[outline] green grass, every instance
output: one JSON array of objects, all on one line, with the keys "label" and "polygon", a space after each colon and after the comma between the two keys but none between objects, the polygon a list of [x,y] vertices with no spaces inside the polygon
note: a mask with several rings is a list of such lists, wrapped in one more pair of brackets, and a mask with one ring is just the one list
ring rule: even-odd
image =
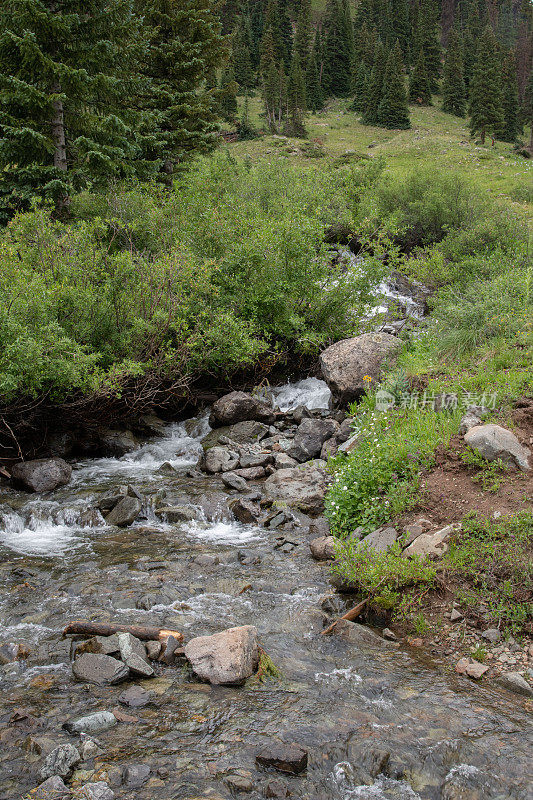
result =
[{"label": "green grass", "polygon": [[[434,165],[460,174],[472,180],[475,186],[488,191],[493,197],[506,199],[533,219],[533,199],[530,192],[533,181],[533,160],[516,155],[509,144],[497,142],[494,147],[477,145],[470,137],[466,119],[460,119],[439,110],[440,98],[434,97],[434,107],[411,106],[411,129],[404,131],[388,130],[361,125],[357,114],[348,110],[350,100],[336,100],[329,102],[324,112],[307,115],[306,124],[309,138],[322,140],[328,158],[339,156],[349,150],[372,157],[385,156],[389,173],[401,176],[411,171],[414,165],[424,167]],[[235,156],[256,159],[282,157],[314,169],[320,169],[320,159],[310,160],[298,152],[300,140],[291,139],[285,148],[279,146],[273,136],[267,135],[258,139],[230,144],[230,149]],[[250,120],[258,130],[264,126],[260,96],[250,98]],[[527,129],[522,139],[527,139]]]}]

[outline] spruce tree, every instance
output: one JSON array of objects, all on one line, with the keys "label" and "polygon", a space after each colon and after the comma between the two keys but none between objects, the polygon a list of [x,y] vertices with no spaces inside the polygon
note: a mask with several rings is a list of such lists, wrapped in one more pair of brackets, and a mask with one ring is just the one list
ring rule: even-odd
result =
[{"label": "spruce tree", "polygon": [[522,131],[522,127],[519,117],[519,100],[515,56],[514,52],[511,52],[505,60],[503,70],[503,89],[502,94],[503,116],[504,121],[502,129],[498,137],[504,142],[515,143]]},{"label": "spruce tree", "polygon": [[225,119],[231,122],[235,122],[238,107],[237,102],[237,94],[239,86],[235,79],[234,63],[230,60],[222,72],[219,88],[219,104],[222,115]]},{"label": "spruce tree", "polygon": [[139,14],[144,20],[143,38],[146,46],[145,57],[138,67],[142,75],[140,89],[132,104],[131,97],[123,102],[129,106],[136,104],[142,110],[144,123],[138,137],[142,157],[153,164],[160,180],[170,187],[176,167],[195,152],[208,152],[216,146],[218,139],[218,130],[212,91],[208,86],[224,55],[224,45],[213,0],[189,0],[186,6],[162,0],[137,0]]},{"label": "spruce tree", "polygon": [[311,0],[302,0],[298,14],[295,32],[294,43],[294,49],[298,52],[301,66],[303,70],[306,70],[312,46]]},{"label": "spruce tree", "polygon": [[410,127],[409,111],[407,101],[407,96],[400,45],[397,41],[394,49],[389,53],[384,77],[382,98],[377,112],[378,124],[389,129],[406,129]]},{"label": "spruce tree", "polygon": [[409,83],[409,97],[410,101],[419,105],[427,106],[431,105],[431,92],[430,83],[426,68],[424,50],[420,48],[417,61],[415,66],[411,73]]},{"label": "spruce tree", "polygon": [[261,43],[261,49],[260,64],[259,68],[260,74],[264,77],[267,73],[272,63],[277,64],[279,59],[274,37],[274,31],[270,25],[266,30]]},{"label": "spruce tree", "polygon": [[306,110],[306,91],[304,77],[300,63],[299,54],[297,50],[294,51],[288,78],[287,91],[288,125],[286,128],[287,133],[293,136],[304,137],[306,134],[303,121],[303,117]]},{"label": "spruce tree", "polygon": [[325,93],[337,96],[346,96],[350,93],[353,52],[353,34],[347,4],[342,0],[328,0],[324,23],[325,31],[323,45],[324,49],[322,83]]},{"label": "spruce tree", "polygon": [[462,43],[461,37],[457,29],[452,28],[448,40],[448,46],[445,59],[443,71],[442,96],[442,109],[446,112],[459,117],[464,117],[466,112],[466,88],[464,78],[463,66]]},{"label": "spruce tree", "polygon": [[0,203],[4,220],[16,209],[28,207],[33,195],[53,199],[57,216],[68,213],[71,190],[99,180],[104,182],[131,172],[137,152],[132,130],[136,122],[135,113],[121,108],[121,98],[129,91],[122,70],[128,67],[128,48],[139,31],[128,0],[87,0],[82,5],[76,0],[61,0],[53,5],[35,0],[3,0],[0,4],[0,171],[2,178]]},{"label": "spruce tree", "polygon": [[470,87],[470,101],[469,105],[470,127],[472,136],[479,132],[482,145],[484,144],[486,135],[490,134],[496,136],[501,130],[503,126],[502,84],[501,77],[501,64],[496,40],[491,26],[487,25],[484,29],[478,45]]},{"label": "spruce tree", "polygon": [[409,7],[409,0],[391,0],[391,16],[392,24],[391,28],[392,42],[399,40],[404,62],[407,67],[409,63],[408,59],[410,40]]},{"label": "spruce tree", "polygon": [[375,49],[375,60],[369,77],[366,108],[363,111],[362,123],[370,125],[378,125],[379,121],[378,110],[383,97],[386,62],[385,48],[379,39]]},{"label": "spruce tree", "polygon": [[315,48],[314,47],[309,59],[306,74],[306,98],[308,109],[315,112],[322,110],[324,103],[324,99],[319,77],[319,72]]},{"label": "spruce tree", "polygon": [[232,57],[235,73],[235,78],[241,88],[251,88],[254,84],[254,75],[251,54],[251,43],[252,39],[251,34],[250,22],[248,17],[242,16],[232,38]]},{"label": "spruce tree", "polygon": [[441,63],[441,50],[439,38],[439,6],[431,0],[417,0],[416,27],[414,34],[412,58],[414,63],[418,60],[419,50],[424,50],[425,61],[431,92],[438,92]]},{"label": "spruce tree", "polygon": [[365,62],[366,61],[361,61],[357,70],[354,91],[354,100],[352,106],[353,110],[357,112],[363,113],[367,107],[369,88],[370,74]]},{"label": "spruce tree", "polygon": [[529,126],[530,130],[530,137],[529,150],[533,156],[533,70],[532,70],[525,88],[524,99],[522,110],[523,117],[525,124]]}]

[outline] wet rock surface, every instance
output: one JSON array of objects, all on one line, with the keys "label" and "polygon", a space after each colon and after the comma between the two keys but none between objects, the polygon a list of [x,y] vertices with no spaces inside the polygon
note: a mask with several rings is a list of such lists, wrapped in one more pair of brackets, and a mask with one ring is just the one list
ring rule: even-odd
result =
[{"label": "wet rock surface", "polygon": [[61,458],[52,458],[50,459],[38,459],[19,463],[14,465],[11,471],[12,477],[14,482],[30,492],[50,492],[58,487],[66,484],[70,481],[72,470],[71,466]]},{"label": "wet rock surface", "polygon": [[[292,409],[258,440],[216,442],[251,460],[262,450],[272,457],[274,474],[258,482],[246,479],[247,493],[224,483],[220,473],[208,474],[196,468],[208,426],[204,415],[187,426],[198,435],[191,439],[183,425],[169,425],[165,434],[120,457],[77,462],[69,484],[44,497],[4,489],[0,538],[0,798],[20,800],[43,783],[41,771],[56,748],[74,747],[81,760],[54,759],[67,774],[48,777],[51,796],[95,800],[174,800],[285,797],[318,800],[374,799],[401,800],[528,800],[527,696],[512,694],[498,683],[445,672],[418,649],[387,641],[368,627],[343,620],[334,636],[321,636],[324,627],[354,604],[354,598],[330,593],[328,565],[312,559],[308,543],[330,532],[319,512],[327,480],[323,462],[284,466],[301,422],[323,412]],[[183,651],[195,641],[244,627],[257,629],[257,648],[262,647],[282,675],[254,674],[243,685],[211,684],[194,672]],[[63,626],[75,618],[183,631],[185,642],[140,642],[153,676],[136,675],[121,660],[119,636],[62,639]],[[516,671],[529,686],[524,650],[503,642],[487,643],[508,674]],[[142,499],[142,513],[125,528],[109,524],[105,518],[125,497]],[[241,497],[260,513],[253,523],[235,520],[228,504]],[[253,644],[242,648],[237,665],[245,675],[246,653],[256,660]],[[155,513],[159,508],[188,508],[185,518]],[[283,500],[284,470],[297,482]],[[229,645],[219,651],[223,659],[231,660]],[[290,751],[272,752],[274,743]],[[264,763],[255,760],[268,747]],[[172,472],[158,471],[168,461]]]}]

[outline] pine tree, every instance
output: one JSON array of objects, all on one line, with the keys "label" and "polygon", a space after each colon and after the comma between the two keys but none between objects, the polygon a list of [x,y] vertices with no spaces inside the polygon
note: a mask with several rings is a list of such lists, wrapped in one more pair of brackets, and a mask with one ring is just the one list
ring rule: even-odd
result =
[{"label": "pine tree", "polygon": [[361,61],[357,70],[354,91],[354,100],[352,106],[353,110],[357,112],[363,113],[367,107],[369,87],[370,75],[369,71],[366,65],[365,61]]},{"label": "pine tree", "polygon": [[304,77],[301,67],[298,51],[294,50],[288,80],[287,91],[288,125],[285,129],[289,135],[303,137],[306,135],[303,119],[304,114],[306,110],[306,93]]},{"label": "pine tree", "polygon": [[259,71],[263,78],[267,73],[272,63],[277,64],[278,60],[278,54],[274,38],[274,31],[270,25],[266,30],[261,43],[261,51]]},{"label": "pine tree", "polygon": [[400,128],[405,129],[410,127],[409,113],[401,53],[400,44],[396,42],[394,49],[390,52],[387,62],[384,79],[382,99],[378,109],[378,122],[381,126],[392,129]]},{"label": "pine tree", "polygon": [[324,49],[322,83],[325,93],[340,96],[346,96],[350,93],[353,52],[353,33],[347,3],[342,0],[328,0],[324,22],[325,32],[323,45]]},{"label": "pine tree", "polygon": [[251,44],[252,40],[250,22],[248,16],[242,16],[233,35],[232,48],[232,57],[235,73],[235,78],[241,88],[251,88],[254,84],[254,77],[251,54],[252,46]]},{"label": "pine tree", "polygon": [[407,66],[409,62],[408,57],[410,41],[409,8],[408,0],[391,0],[391,12],[392,26],[391,31],[392,37],[392,41],[398,40],[402,51],[404,62]]},{"label": "pine tree", "polygon": [[503,141],[512,143],[516,142],[522,131],[522,127],[519,117],[519,99],[515,55],[512,51],[505,60],[503,68],[503,86],[502,99],[504,124],[498,137]]},{"label": "pine tree", "polygon": [[219,88],[219,103],[222,115],[225,119],[231,122],[235,121],[237,114],[237,94],[239,86],[235,79],[234,63],[230,60],[222,72]]},{"label": "pine tree", "polygon": [[420,50],[424,50],[425,61],[431,92],[438,92],[441,63],[441,50],[439,38],[439,6],[431,0],[418,0],[416,15],[416,28],[414,33],[412,59],[416,64]]},{"label": "pine tree", "polygon": [[411,102],[426,106],[431,105],[431,93],[430,84],[426,68],[424,51],[422,48],[419,52],[417,62],[411,73],[409,83],[409,98]]},{"label": "pine tree", "polygon": [[282,63],[278,66],[273,62],[271,62],[263,79],[263,98],[265,109],[265,114],[269,127],[272,132],[277,132],[287,109],[287,82]]},{"label": "pine tree", "polygon": [[316,49],[314,47],[309,59],[306,74],[306,97],[308,109],[315,112],[322,110],[324,103],[324,99],[319,77],[319,71],[317,61]]},{"label": "pine tree", "polygon": [[292,25],[289,13],[288,0],[278,0],[281,39],[282,43],[282,56],[285,67],[288,68],[291,60],[293,45],[293,32]]},{"label": "pine tree", "polygon": [[497,49],[497,43],[491,26],[487,25],[482,33],[476,53],[476,58],[470,86],[470,99],[469,110],[471,135],[479,134],[483,145],[487,133],[496,136],[501,130],[503,126],[503,115],[501,73],[501,64]]},{"label": "pine tree", "polygon": [[373,125],[378,125],[379,121],[378,110],[383,97],[386,62],[385,50],[380,40],[378,40],[375,50],[375,61],[371,71],[368,84],[367,101],[366,107],[363,111],[363,115],[362,120],[364,124]]},{"label": "pine tree", "polygon": [[131,126],[136,123],[134,112],[122,113],[121,98],[127,91],[124,76],[119,70],[128,66],[128,46],[139,29],[126,0],[87,0],[83,5],[75,0],[65,0],[55,5],[32,0],[22,3],[15,0],[3,0],[0,4],[0,172],[2,176],[0,211],[5,219],[17,208],[27,208],[34,195],[53,199],[57,216],[68,213],[71,191],[95,180],[107,181],[133,171],[132,158],[137,155]]},{"label": "pine tree", "polygon": [[464,117],[466,112],[466,89],[463,70],[462,43],[460,35],[454,27],[450,33],[443,71],[442,98],[442,107],[445,112],[455,115],[459,117]]},{"label": "pine tree", "polygon": [[525,89],[523,106],[522,108],[524,123],[530,127],[530,139],[529,150],[533,156],[533,69],[530,74],[528,82]]},{"label": "pine tree", "polygon": [[[172,186],[172,175],[179,164],[196,152],[208,152],[216,146],[218,139],[218,130],[212,91],[208,86],[224,55],[224,45],[213,0],[189,0],[186,6],[162,0],[137,0],[139,14],[144,20],[143,38],[146,46],[146,56],[140,65],[143,80],[140,91],[134,101],[142,109],[144,122],[139,137],[142,157],[153,164],[161,180],[168,186]],[[131,107],[131,96],[123,102]]]},{"label": "pine tree", "polygon": [[294,41],[294,49],[298,52],[301,66],[303,70],[306,70],[311,51],[312,43],[311,3],[311,0],[301,0],[301,2],[296,25]]}]

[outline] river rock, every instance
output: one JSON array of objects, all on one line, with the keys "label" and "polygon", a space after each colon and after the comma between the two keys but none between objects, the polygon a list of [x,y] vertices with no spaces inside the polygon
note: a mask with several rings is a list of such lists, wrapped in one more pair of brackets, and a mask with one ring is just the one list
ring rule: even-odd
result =
[{"label": "river rock", "polygon": [[271,453],[262,453],[264,452],[255,453],[245,453],[240,455],[240,468],[265,467],[275,461]]},{"label": "river rock", "polygon": [[359,398],[366,390],[368,383],[364,378],[371,378],[373,386],[378,382],[385,362],[391,363],[403,344],[397,337],[383,333],[367,333],[356,337],[342,340],[325,349],[320,356],[320,365],[323,377],[332,391],[336,395],[345,403]]},{"label": "river rock", "polygon": [[336,623],[333,633],[341,638],[359,646],[369,646],[373,647],[378,646],[382,648],[385,646],[390,646],[390,643],[366,626],[347,620],[339,619]]},{"label": "river rock", "polygon": [[324,536],[313,539],[309,544],[312,556],[319,561],[333,560],[335,557],[335,551],[334,544],[335,540],[333,536]]},{"label": "river rock", "polygon": [[27,797],[27,799],[36,797],[40,800],[61,800],[70,795],[70,791],[59,775],[53,775],[38,786],[36,790],[32,791]]},{"label": "river rock", "polygon": [[128,526],[136,520],[140,513],[142,508],[142,504],[140,500],[135,497],[125,496],[118,502],[105,518],[106,525],[110,525],[120,527]]},{"label": "river rock", "polygon": [[177,505],[173,506],[163,506],[156,509],[155,512],[156,516],[165,518],[170,523],[190,522],[196,519],[197,513],[193,507],[185,505]]},{"label": "river rock", "polygon": [[517,467],[523,471],[528,471],[532,468],[529,463],[530,449],[522,446],[515,435],[510,431],[496,424],[488,424],[473,426],[464,437],[466,443],[488,461],[500,459],[506,463]]},{"label": "river rock", "polygon": [[249,394],[244,392],[236,391],[228,394],[216,401],[213,406],[209,421],[212,428],[228,425],[250,420],[262,422],[268,425],[273,424],[276,418],[272,408],[265,403]]},{"label": "river rock", "polygon": [[264,468],[259,466],[253,467],[241,468],[234,470],[234,474],[247,480],[257,480],[265,477],[266,472]]},{"label": "river rock", "polygon": [[297,466],[298,462],[287,454],[283,452],[277,452],[274,456],[274,461],[276,469],[289,469]]},{"label": "river rock", "polygon": [[19,463],[14,465],[11,469],[11,473],[13,481],[27,490],[33,492],[49,492],[60,486],[66,485],[70,480],[72,472],[71,466],[61,458],[57,457],[48,459],[38,459]]},{"label": "river rock", "polygon": [[478,680],[488,671],[489,667],[477,661],[470,660],[464,657],[459,660],[456,665],[455,670],[458,674],[464,674],[474,679]]},{"label": "river rock", "polygon": [[524,678],[519,672],[508,672],[500,675],[497,681],[503,686],[514,693],[529,697],[533,697],[533,688]]},{"label": "river rock", "polygon": [[260,441],[269,434],[269,426],[257,421],[249,420],[232,425],[216,428],[209,433],[202,441],[202,447],[206,450],[216,445],[221,443],[221,439],[226,439],[237,444],[251,444]]},{"label": "river rock", "polygon": [[114,800],[115,794],[105,781],[99,781],[97,782],[89,783],[76,790],[75,795],[76,800]]},{"label": "river rock", "polygon": [[151,771],[150,766],[145,764],[134,764],[126,767],[124,771],[124,784],[129,789],[141,787],[149,778]]},{"label": "river rock", "polygon": [[229,507],[235,518],[239,521],[245,524],[252,524],[256,522],[260,514],[260,508],[256,503],[246,499],[247,498],[237,498],[229,503]]},{"label": "river rock", "polygon": [[129,674],[129,668],[124,664],[116,659],[106,655],[85,653],[75,660],[72,666],[72,670],[74,675],[78,680],[99,685],[113,685],[121,682],[127,678]]},{"label": "river rock", "polygon": [[119,633],[118,636],[120,651],[120,655],[123,662],[128,666],[132,673],[147,677],[153,676],[154,671],[148,660],[145,647],[141,641],[129,633]]},{"label": "river rock", "polygon": [[50,752],[46,758],[40,773],[42,780],[55,776],[66,777],[72,772],[74,767],[81,761],[81,757],[77,749],[70,743],[60,745]]},{"label": "river rock", "polygon": [[282,772],[293,774],[299,774],[306,770],[308,762],[308,752],[298,744],[288,744],[272,741],[261,750],[256,756],[256,761],[260,766],[272,767]]},{"label": "river rock", "polygon": [[398,537],[398,534],[395,528],[391,527],[379,528],[369,534],[360,540],[359,547],[366,547],[373,550],[378,553],[383,553],[389,550],[391,546],[395,543]]},{"label": "river rock", "polygon": [[417,556],[421,558],[429,557],[432,558],[441,558],[448,549],[448,542],[451,534],[461,528],[460,524],[451,524],[434,533],[423,534],[417,537],[403,552],[403,556]]},{"label": "river rock", "polygon": [[257,629],[253,626],[234,627],[211,636],[203,636],[192,639],[185,647],[185,655],[198,677],[214,685],[241,684],[252,675],[258,664],[259,656],[257,641]]},{"label": "river rock", "polygon": [[99,431],[98,435],[100,440],[102,450],[104,455],[119,458],[139,448],[139,444],[131,431],[127,430],[117,430],[105,429]]},{"label": "river rock", "polygon": [[118,700],[121,704],[131,708],[140,708],[144,707],[150,703],[152,699],[152,693],[146,690],[141,686],[134,684],[130,686],[119,695]]},{"label": "river rock", "polygon": [[280,469],[266,480],[264,486],[265,494],[269,499],[281,501],[306,513],[319,514],[324,509],[324,501],[327,485],[326,474],[322,466],[325,462],[309,462],[296,468]]},{"label": "river rock", "polygon": [[338,443],[335,437],[331,437],[331,438],[325,441],[321,449],[320,454],[320,458],[326,461],[333,457],[337,454],[338,448]]},{"label": "river rock", "polygon": [[309,418],[303,420],[299,426],[293,441],[287,452],[289,456],[300,462],[307,461],[320,455],[322,447],[325,441],[333,437],[338,430],[338,423],[331,419],[319,419]]},{"label": "river rock", "polygon": [[232,471],[239,463],[239,454],[236,452],[225,447],[215,446],[206,451],[205,457],[205,468],[208,473],[216,473]]},{"label": "river rock", "polygon": [[229,472],[222,475],[222,483],[229,488],[242,492],[248,491],[248,486],[246,481],[241,475],[237,475],[233,472]]},{"label": "river rock", "polygon": [[94,733],[110,729],[117,724],[117,719],[111,712],[105,711],[101,711],[77,719],[70,722],[64,723],[63,728],[72,734],[90,733]]},{"label": "river rock", "polygon": [[120,650],[117,633],[110,636],[95,636],[75,646],[75,656],[77,657],[84,653],[88,653],[110,655],[118,654]]}]

